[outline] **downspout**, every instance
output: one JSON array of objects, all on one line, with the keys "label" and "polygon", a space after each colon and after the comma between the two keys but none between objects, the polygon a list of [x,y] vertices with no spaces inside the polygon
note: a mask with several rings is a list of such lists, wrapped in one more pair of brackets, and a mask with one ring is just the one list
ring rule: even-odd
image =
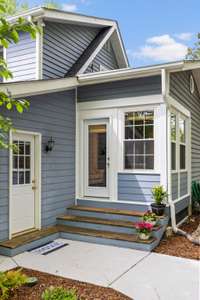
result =
[{"label": "downspout", "polygon": [[167,158],[167,188],[169,196],[168,197],[168,201],[170,209],[170,213],[172,229],[174,233],[185,237],[190,241],[196,245],[200,245],[200,240],[194,239],[191,235],[184,231],[178,228],[176,221],[176,215],[174,201],[172,200],[171,189],[171,152],[170,129],[171,131],[170,124],[170,113],[167,98],[169,94],[169,83],[170,85],[169,78],[169,73],[165,70],[167,69],[162,69],[161,73],[162,81],[162,93],[165,104],[166,102],[167,108]]}]

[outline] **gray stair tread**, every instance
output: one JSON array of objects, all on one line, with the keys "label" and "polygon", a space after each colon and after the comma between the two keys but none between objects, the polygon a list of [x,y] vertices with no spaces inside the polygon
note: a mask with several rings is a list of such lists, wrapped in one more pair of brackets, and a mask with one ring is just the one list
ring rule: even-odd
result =
[{"label": "gray stair tread", "polygon": [[80,206],[79,205],[75,206],[69,207],[69,209],[74,210],[81,211],[94,212],[101,213],[114,214],[118,215],[135,216],[141,217],[146,213],[144,212],[132,210],[124,210],[109,208],[90,207],[86,206]]},{"label": "gray stair tread", "polygon": [[148,240],[144,241],[145,240],[140,240],[136,234],[129,234],[112,232],[96,230],[70,226],[62,225],[58,225],[60,233],[61,232],[83,235],[88,236],[103,238],[108,239],[118,240],[128,242],[132,242],[145,244],[149,244],[153,243],[156,239],[157,238],[152,237]]},{"label": "gray stair tread", "polygon": [[[102,219],[93,217],[78,216],[72,215],[63,215],[56,218],[59,220],[65,221],[76,222],[90,223],[104,225],[121,227],[128,228],[134,228],[136,227],[136,223],[131,221],[117,220]],[[155,226],[154,230],[158,230],[162,227],[158,225],[159,226]]]}]

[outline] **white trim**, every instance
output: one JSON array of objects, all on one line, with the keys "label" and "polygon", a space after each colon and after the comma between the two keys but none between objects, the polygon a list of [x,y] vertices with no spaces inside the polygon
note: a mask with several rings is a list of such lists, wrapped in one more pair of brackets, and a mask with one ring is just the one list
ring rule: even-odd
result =
[{"label": "white trim", "polygon": [[191,112],[187,109],[181,104],[171,96],[169,95],[167,95],[166,99],[169,106],[180,112],[187,117],[191,118],[189,117],[191,117]]},{"label": "white trim", "polygon": [[[34,136],[35,140],[34,144],[35,148],[35,160],[34,158],[35,166],[35,177],[37,189],[35,191],[35,205],[36,203],[35,212],[35,228],[37,229],[41,229],[41,146],[42,148],[41,141],[41,134],[37,132],[33,132],[21,130],[17,130],[13,131],[11,130],[9,134],[9,141],[10,145],[12,143],[12,139],[13,133],[17,133],[21,134],[30,135]],[[12,216],[12,150],[10,147],[9,154],[9,239],[13,238],[12,237],[12,228],[11,224]]]},{"label": "white trim", "polygon": [[77,87],[78,85],[77,79],[74,77],[70,78],[54,79],[46,80],[18,82],[6,83],[1,83],[1,91],[6,93],[9,91],[12,95],[14,97],[20,97],[36,95],[42,94],[51,93],[59,91],[64,91],[72,89]]},{"label": "white trim", "polygon": [[26,18],[33,17],[33,21],[37,21],[37,19],[43,17],[44,19],[61,22],[72,23],[78,23],[84,25],[102,26],[103,27],[107,26],[111,26],[116,23],[115,22],[115,21],[109,19],[105,19],[92,16],[88,16],[75,13],[68,12],[62,11],[64,10],[50,9],[47,8],[39,6],[41,7],[36,7],[31,9],[15,15],[16,16],[9,17],[6,19],[10,22],[14,22],[20,17]]},{"label": "white trim", "polygon": [[89,58],[81,68],[78,73],[78,75],[83,74],[86,70],[90,64],[94,59],[96,56],[106,43],[116,29],[116,26],[112,26],[109,30],[105,37],[102,40],[98,46],[93,52],[91,56]]},{"label": "white trim", "polygon": [[177,225],[177,227],[179,227],[184,223],[187,221],[189,216],[186,216],[185,218],[180,221]]},{"label": "white trim", "polygon": [[41,33],[39,32],[36,33],[36,80],[39,80],[43,78],[43,33],[42,20],[38,20],[38,25],[41,29],[42,31]]},{"label": "white trim", "polygon": [[160,168],[160,183],[164,188],[166,190],[168,186],[168,150],[167,135],[168,131],[167,124],[167,108],[166,104],[162,104],[159,108],[159,121],[156,125],[156,121],[155,123],[155,127],[157,126],[159,129],[159,134],[158,141],[159,145],[157,145],[159,148],[159,152],[160,158],[159,162]]},{"label": "white trim", "polygon": [[190,194],[189,193],[175,200],[173,200],[174,205],[175,204],[179,202],[188,197],[190,197]]},{"label": "white trim", "polygon": [[122,98],[111,100],[89,101],[86,100],[85,102],[79,102],[78,105],[78,109],[81,111],[88,110],[101,109],[105,109],[110,108],[110,109],[119,107],[138,106],[147,105],[147,106],[160,104],[163,103],[163,98],[161,94],[157,95],[157,94],[153,95],[144,96],[132,97]]},{"label": "white trim", "polygon": [[141,202],[134,201],[118,200],[114,199],[114,200],[105,199],[101,199],[101,201],[99,198],[91,197],[93,198],[85,197],[78,197],[78,200],[82,201],[82,200],[84,201],[85,200],[93,202],[98,201],[108,203],[123,204],[125,204],[142,205],[140,206],[144,205],[146,206],[151,204],[152,203],[144,202],[145,201]]}]

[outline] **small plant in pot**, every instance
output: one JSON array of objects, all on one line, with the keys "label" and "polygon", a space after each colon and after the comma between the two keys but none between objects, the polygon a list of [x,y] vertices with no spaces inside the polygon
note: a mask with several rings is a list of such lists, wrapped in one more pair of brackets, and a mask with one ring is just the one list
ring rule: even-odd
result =
[{"label": "small plant in pot", "polygon": [[152,231],[153,227],[153,225],[149,223],[142,221],[144,222],[140,222],[136,224],[136,228],[138,233],[139,239],[144,240],[148,240],[151,236]]},{"label": "small plant in pot", "polygon": [[146,222],[152,224],[152,226],[155,226],[158,222],[158,216],[154,213],[150,211],[147,211],[142,218],[144,222]]},{"label": "small plant in pot", "polygon": [[167,199],[168,195],[166,191],[165,191],[163,186],[160,185],[158,186],[153,187],[152,191],[152,195],[154,200],[154,203],[151,204],[152,212],[156,214],[157,216],[161,216],[164,215],[165,207],[166,207]]}]

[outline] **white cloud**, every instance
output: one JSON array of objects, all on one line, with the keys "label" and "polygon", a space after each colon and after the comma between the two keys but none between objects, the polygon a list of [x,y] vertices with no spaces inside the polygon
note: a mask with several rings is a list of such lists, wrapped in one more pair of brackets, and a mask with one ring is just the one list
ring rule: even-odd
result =
[{"label": "white cloud", "polygon": [[168,34],[164,34],[166,35],[156,36],[147,39],[145,45],[141,47],[140,47],[139,51],[135,52],[132,52],[132,56],[134,56],[138,58],[149,59],[153,60],[154,61],[170,61],[179,60],[184,58],[187,52],[187,48],[188,48],[185,44],[178,42]]},{"label": "white cloud", "polygon": [[77,9],[77,5],[73,3],[66,3],[62,5],[62,9],[66,11],[75,12]]},{"label": "white cloud", "polygon": [[181,40],[185,41],[189,41],[193,38],[194,34],[189,32],[185,33],[183,33],[177,34],[174,36]]}]

